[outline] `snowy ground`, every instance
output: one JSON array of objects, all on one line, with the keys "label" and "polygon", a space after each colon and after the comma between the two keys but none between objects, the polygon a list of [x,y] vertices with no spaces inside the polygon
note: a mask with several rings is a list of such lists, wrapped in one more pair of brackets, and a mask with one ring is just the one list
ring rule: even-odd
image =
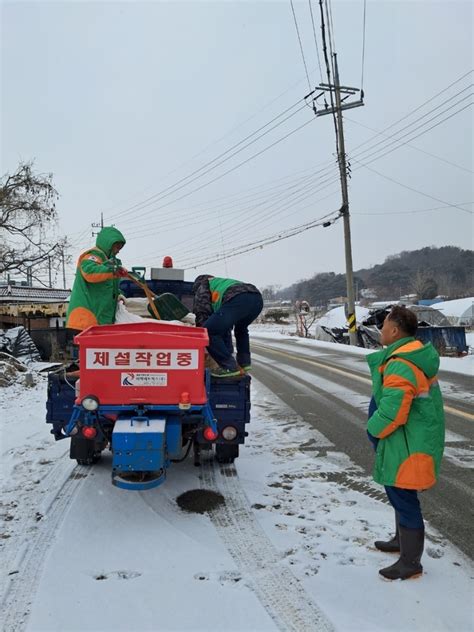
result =
[{"label": "snowy ground", "polygon": [[[394,559],[373,549],[372,539],[389,534],[393,517],[381,491],[323,436],[300,419],[273,394],[253,380],[253,404],[249,438],[235,467],[207,465],[195,469],[190,461],[172,467],[163,488],[140,493],[115,489],[110,482],[110,456],[93,468],[80,467],[68,459],[66,442],[54,442],[44,421],[45,383],[42,379],[32,390],[16,385],[0,391],[3,414],[1,438],[2,471],[0,544],[3,558],[0,596],[5,607],[4,631],[65,631],[272,630],[394,630],[454,630],[462,632],[472,629],[472,594],[473,564],[428,525],[423,579],[415,581],[388,583],[379,579],[377,570]],[[204,488],[223,493],[227,504],[205,515],[184,513],[176,504],[176,497],[188,490]],[[357,492],[346,484],[356,477],[359,483]]]},{"label": "snowy ground", "polygon": [[[289,323],[285,325],[267,324],[253,324],[250,329],[253,336],[279,341],[291,341],[295,344],[299,344],[301,347],[306,346],[316,349],[339,349],[344,348],[349,355],[355,355],[364,356],[375,351],[372,349],[368,349],[343,345],[331,342],[325,342],[307,338],[301,338],[295,335],[295,327],[294,323]],[[440,357],[440,370],[472,376],[474,376],[474,332],[468,332],[466,335],[466,340],[469,347],[469,354],[460,358]]]}]

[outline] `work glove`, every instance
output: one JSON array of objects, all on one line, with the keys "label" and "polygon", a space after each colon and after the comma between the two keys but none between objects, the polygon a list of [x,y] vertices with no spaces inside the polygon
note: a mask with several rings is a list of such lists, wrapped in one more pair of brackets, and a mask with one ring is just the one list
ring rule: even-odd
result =
[{"label": "work glove", "polygon": [[115,272],[114,275],[117,277],[128,277],[128,270],[122,267],[118,267]]}]

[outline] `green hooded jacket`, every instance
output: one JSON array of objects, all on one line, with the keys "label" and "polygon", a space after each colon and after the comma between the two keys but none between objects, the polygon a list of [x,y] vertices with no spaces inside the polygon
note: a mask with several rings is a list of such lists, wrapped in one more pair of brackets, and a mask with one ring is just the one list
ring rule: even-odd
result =
[{"label": "green hooded jacket", "polygon": [[430,343],[425,345],[410,337],[401,339],[384,349],[368,355],[367,360],[372,375],[373,393],[377,408],[368,421],[368,432],[379,439],[373,476],[375,481],[384,485],[408,489],[422,490],[433,486],[437,480],[444,447],[445,423],[442,397],[437,378],[439,355]]},{"label": "green hooded jacket", "polygon": [[74,329],[83,330],[92,325],[114,324],[117,299],[119,294],[119,278],[115,276],[115,272],[121,265],[121,261],[111,253],[113,244],[119,242],[125,244],[126,240],[121,232],[114,227],[103,227],[96,238],[96,246],[81,254],[78,260],[75,279],[68,307],[66,327]]}]

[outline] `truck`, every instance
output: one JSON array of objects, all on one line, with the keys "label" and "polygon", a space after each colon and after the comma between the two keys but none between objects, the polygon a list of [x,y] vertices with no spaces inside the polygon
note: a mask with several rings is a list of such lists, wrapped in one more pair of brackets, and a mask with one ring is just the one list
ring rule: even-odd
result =
[{"label": "truck", "polygon": [[[246,374],[236,378],[213,378],[205,365],[205,352],[208,341],[207,329],[191,327],[160,321],[148,321],[90,327],[74,337],[79,350],[78,364],[60,367],[48,374],[48,390],[46,420],[52,427],[51,432],[56,440],[70,439],[69,457],[82,465],[95,465],[108,448],[112,454],[112,483],[121,489],[136,490],[152,489],[164,483],[169,467],[188,458],[192,450],[195,465],[200,466],[202,451],[212,451],[218,463],[232,463],[239,455],[239,447],[248,435],[246,427],[250,420],[250,376]],[[193,283],[159,277],[145,282],[154,294],[172,293],[191,310]],[[125,297],[137,297],[141,291],[130,281],[121,281],[120,290]]]}]

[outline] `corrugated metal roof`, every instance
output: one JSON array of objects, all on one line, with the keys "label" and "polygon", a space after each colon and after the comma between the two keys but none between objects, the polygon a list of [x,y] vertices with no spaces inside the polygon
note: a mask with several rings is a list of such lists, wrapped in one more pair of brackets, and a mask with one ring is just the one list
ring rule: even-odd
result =
[{"label": "corrugated metal roof", "polygon": [[0,288],[0,303],[37,302],[43,303],[48,302],[60,302],[68,300],[70,295],[70,290],[62,289],[40,287],[36,287],[16,285],[2,285]]}]

